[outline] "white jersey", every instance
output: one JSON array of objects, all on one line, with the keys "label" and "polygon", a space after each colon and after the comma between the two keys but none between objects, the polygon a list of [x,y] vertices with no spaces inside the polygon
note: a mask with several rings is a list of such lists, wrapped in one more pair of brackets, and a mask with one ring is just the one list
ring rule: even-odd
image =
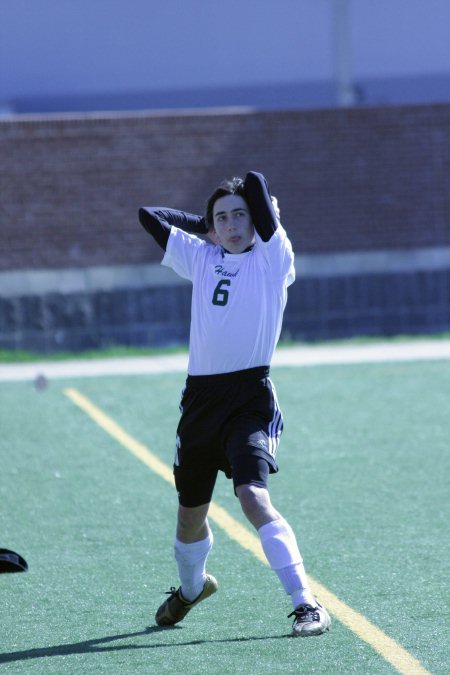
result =
[{"label": "white jersey", "polygon": [[255,233],[256,243],[250,251],[238,254],[227,253],[219,246],[214,246],[197,237],[172,226],[165,254],[161,264],[170,267],[182,277],[191,280],[193,285],[192,299],[188,374],[193,375],[207,375],[224,373],[261,366],[269,366],[281,331],[283,314],[287,299],[287,288],[295,279],[294,258],[291,244],[283,228],[280,224],[269,241],[265,242]]}]

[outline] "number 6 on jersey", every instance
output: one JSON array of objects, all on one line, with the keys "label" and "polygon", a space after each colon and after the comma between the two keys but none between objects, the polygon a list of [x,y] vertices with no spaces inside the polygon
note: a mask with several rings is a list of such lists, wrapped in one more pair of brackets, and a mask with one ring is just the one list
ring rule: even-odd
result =
[{"label": "number 6 on jersey", "polygon": [[212,304],[220,306],[224,306],[227,304],[229,296],[229,291],[223,287],[231,285],[231,280],[227,279],[221,279],[217,285],[214,291],[212,300]]}]

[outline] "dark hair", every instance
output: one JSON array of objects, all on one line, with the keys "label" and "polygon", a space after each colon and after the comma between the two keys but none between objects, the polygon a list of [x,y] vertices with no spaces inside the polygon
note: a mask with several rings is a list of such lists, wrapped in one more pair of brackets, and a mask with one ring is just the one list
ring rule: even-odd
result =
[{"label": "dark hair", "polygon": [[228,195],[239,195],[245,199],[244,182],[242,178],[238,177],[235,177],[230,180],[224,180],[208,199],[206,207],[206,223],[210,228],[214,225],[213,214],[214,204],[219,199]]}]

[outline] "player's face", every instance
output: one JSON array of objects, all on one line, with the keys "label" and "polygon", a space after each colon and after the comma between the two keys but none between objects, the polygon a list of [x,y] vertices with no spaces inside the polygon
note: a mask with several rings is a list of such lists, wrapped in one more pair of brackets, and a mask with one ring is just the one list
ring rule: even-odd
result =
[{"label": "player's face", "polygon": [[255,241],[255,234],[248,207],[245,200],[240,195],[227,195],[220,198],[215,202],[213,210],[214,228],[219,242],[225,249],[231,253],[241,253]]}]

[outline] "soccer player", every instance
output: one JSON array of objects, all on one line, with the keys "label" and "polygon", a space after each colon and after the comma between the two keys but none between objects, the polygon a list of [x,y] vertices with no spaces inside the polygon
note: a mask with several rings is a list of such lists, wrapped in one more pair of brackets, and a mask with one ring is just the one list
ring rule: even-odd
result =
[{"label": "soccer player", "polygon": [[[172,588],[156,613],[157,625],[172,625],[180,622],[193,607],[216,592],[218,585],[214,577],[206,573],[206,561],[213,544],[213,535],[207,519],[208,510],[219,469],[233,480],[234,490],[246,517],[258,532],[265,555],[292,602],[293,636],[320,635],[330,628],[330,616],[312,594],[293,530],[272,504],[268,489],[268,475],[277,472],[276,454],[283,426],[283,420],[269,372],[270,363],[280,334],[288,287],[295,280],[294,259],[291,244],[279,220],[264,175],[249,171],[244,180],[237,178],[225,182],[216,189],[207,202],[206,218],[181,211],[159,207],[144,207],[139,210],[139,221],[165,251],[162,263],[193,283],[188,373],[180,404],[181,416],[177,429],[174,475],[179,503],[174,552],[180,579],[179,589]],[[214,245],[195,235],[209,235]]]}]

